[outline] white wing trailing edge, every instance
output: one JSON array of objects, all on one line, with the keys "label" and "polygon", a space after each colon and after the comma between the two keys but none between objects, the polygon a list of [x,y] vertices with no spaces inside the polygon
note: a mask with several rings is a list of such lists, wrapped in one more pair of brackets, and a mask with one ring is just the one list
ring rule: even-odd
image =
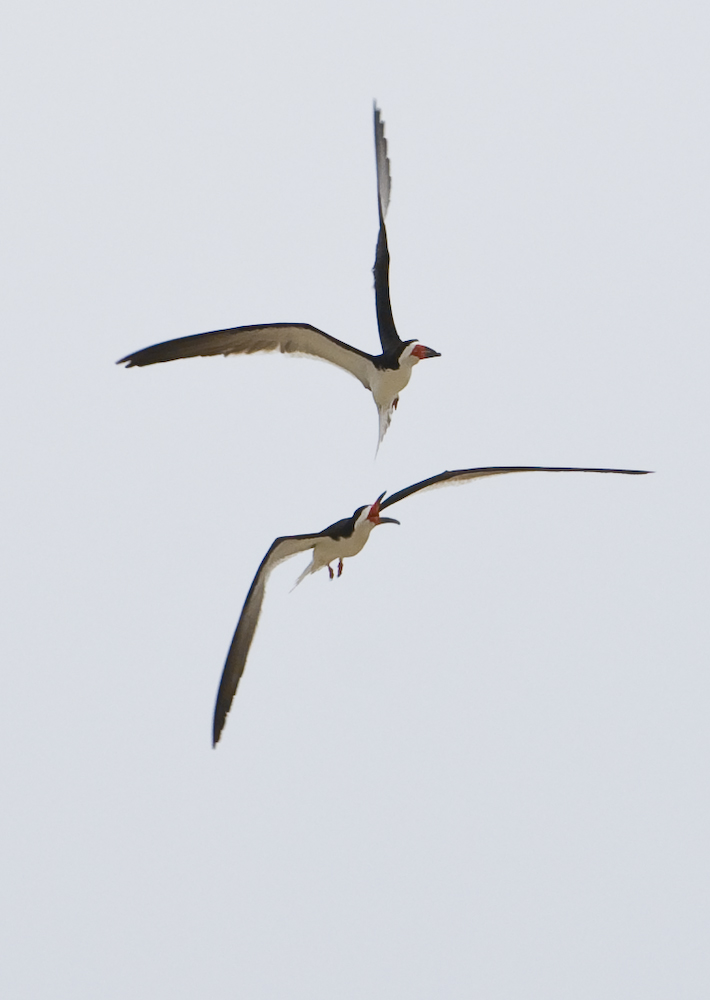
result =
[{"label": "white wing trailing edge", "polygon": [[574,472],[637,475],[651,474],[646,470],[635,470],[573,467],[482,467],[478,468],[449,471],[445,471],[397,492],[389,497],[380,504],[380,509],[384,509],[416,493],[449,485],[459,485],[474,479],[505,474],[527,472],[547,472],[551,473]]},{"label": "white wing trailing edge", "polygon": [[316,535],[285,536],[276,539],[260,564],[249,591],[227,656],[218,692],[213,723],[213,746],[218,742],[245,666],[247,658],[257,627],[263,602],[266,584],[271,573],[280,563],[293,556],[314,547],[322,536]]},{"label": "white wing trailing edge", "polygon": [[185,358],[275,352],[323,360],[348,372],[359,380],[366,388],[370,389],[375,368],[371,356],[336,339],[309,324],[295,324],[277,323],[233,328],[183,337],[160,343],[138,351],[121,359],[117,364],[125,364],[127,368],[156,364]]}]

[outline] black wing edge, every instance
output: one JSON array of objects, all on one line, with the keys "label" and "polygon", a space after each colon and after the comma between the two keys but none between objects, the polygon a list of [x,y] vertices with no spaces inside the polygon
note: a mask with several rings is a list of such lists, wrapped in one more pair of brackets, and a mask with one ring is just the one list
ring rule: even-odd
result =
[{"label": "black wing edge", "polygon": [[[386,216],[389,205],[391,190],[391,173],[387,142],[385,135],[385,125],[382,119],[381,110],[378,106],[376,101],[373,101],[373,110],[378,193],[379,212],[382,217]],[[383,202],[383,181],[384,185],[384,205]]]},{"label": "black wing edge", "polygon": [[221,678],[216,701],[213,720],[213,748],[217,745],[223,730],[237,690],[254,636],[260,615],[266,583],[270,570],[268,565],[270,559],[280,544],[286,541],[295,541],[306,540],[318,537],[316,534],[304,535],[281,536],[274,540],[259,566],[245,600],[226,660]]},{"label": "black wing edge", "polygon": [[380,504],[381,511],[393,504],[398,502],[415,493],[428,488],[454,481],[458,478],[476,478],[476,473],[481,476],[520,472],[576,472],[639,475],[653,474],[648,470],[640,470],[564,467],[483,467],[479,468],[446,471],[401,490],[389,497]]},{"label": "black wing edge", "polygon": [[[245,667],[247,655],[256,630],[265,586],[263,575],[270,557],[276,547],[283,539],[278,537],[272,544],[260,563],[245,600],[225,662],[216,699],[213,722],[213,748],[218,743]],[[256,617],[247,622],[245,613],[256,595],[258,603],[255,609]],[[246,647],[242,656],[238,656],[241,638],[246,638]]]},{"label": "black wing edge", "polygon": [[[230,328],[191,335],[162,342],[137,351],[120,359],[116,364],[125,364],[127,368],[148,365],[186,358],[225,355],[241,353],[234,343],[235,335],[286,327],[302,329],[312,332],[336,345],[372,361],[372,355],[339,340],[310,324],[302,323],[268,323]],[[244,353],[250,353],[247,349]]]},{"label": "black wing edge", "polygon": [[390,300],[389,285],[389,267],[390,261],[384,217],[388,206],[383,206],[380,189],[380,168],[387,170],[389,193],[389,162],[383,122],[380,109],[374,102],[374,123],[376,160],[378,172],[378,206],[379,230],[375,261],[373,269],[378,329],[383,353],[398,353],[402,343],[395,326]]}]

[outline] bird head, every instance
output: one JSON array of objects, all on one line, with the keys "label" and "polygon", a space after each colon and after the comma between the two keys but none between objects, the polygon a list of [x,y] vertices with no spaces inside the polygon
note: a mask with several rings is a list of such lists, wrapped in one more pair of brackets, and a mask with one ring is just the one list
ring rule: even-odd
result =
[{"label": "bird head", "polygon": [[377,525],[385,523],[391,523],[400,524],[400,522],[395,519],[386,517],[381,517],[379,513],[381,501],[385,495],[384,491],[372,506],[371,505],[367,514],[367,518],[373,525]]},{"label": "bird head", "polygon": [[413,359],[413,363],[416,363],[420,360],[436,357],[441,357],[440,353],[419,343],[414,341],[409,352],[409,356]]}]

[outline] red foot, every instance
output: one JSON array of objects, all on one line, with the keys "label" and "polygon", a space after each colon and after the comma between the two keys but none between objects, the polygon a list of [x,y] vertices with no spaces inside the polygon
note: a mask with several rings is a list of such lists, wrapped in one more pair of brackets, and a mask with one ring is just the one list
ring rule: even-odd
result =
[{"label": "red foot", "polygon": [[331,566],[329,564],[328,566],[329,578],[332,580],[334,577],[334,572]]},{"label": "red foot", "polygon": [[340,577],[343,571],[343,563],[342,559],[339,559],[339,562],[337,576]]},{"label": "red foot", "polygon": [[395,397],[394,401],[393,402],[393,409],[396,410],[398,405],[399,399],[399,397]]}]

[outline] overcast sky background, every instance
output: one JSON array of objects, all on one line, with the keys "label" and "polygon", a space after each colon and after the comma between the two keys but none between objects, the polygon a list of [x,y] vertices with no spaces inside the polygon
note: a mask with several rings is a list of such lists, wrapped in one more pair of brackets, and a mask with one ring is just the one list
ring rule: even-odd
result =
[{"label": "overcast sky background", "polygon": [[[7,998],[289,1000],[708,997],[708,710],[708,255],[708,8],[699,2],[330,3],[21,2],[5,8],[0,39],[2,254],[2,661],[0,701],[1,994]],[[378,350],[371,270],[377,233],[372,98],[382,104],[394,177],[388,222],[393,310],[400,333],[442,352],[416,368],[376,461],[377,410],[358,382],[324,364],[284,358],[199,359],[126,372],[114,360],[156,341],[238,324],[307,321],[365,350]],[[321,572],[290,593],[306,555],[274,573],[248,666],[219,748],[210,745],[213,704],[225,656],[252,576],[275,535],[316,531],[367,502],[444,469],[494,464],[563,464],[655,469],[653,477],[507,476],[406,500],[334,584]]]}]

